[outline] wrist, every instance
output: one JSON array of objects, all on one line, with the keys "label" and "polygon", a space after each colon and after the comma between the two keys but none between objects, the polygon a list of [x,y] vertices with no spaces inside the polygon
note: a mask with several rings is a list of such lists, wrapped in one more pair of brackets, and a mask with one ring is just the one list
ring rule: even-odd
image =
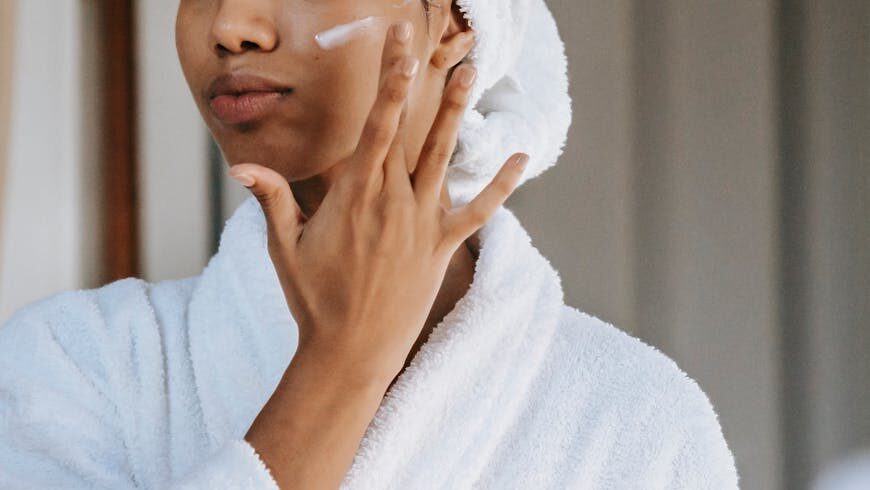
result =
[{"label": "wrist", "polygon": [[399,371],[390,366],[378,360],[366,359],[359,359],[335,347],[331,347],[324,344],[299,344],[291,362],[291,368],[316,376],[327,376],[331,382],[337,383],[345,389],[351,389],[366,393],[375,393],[382,397]]}]

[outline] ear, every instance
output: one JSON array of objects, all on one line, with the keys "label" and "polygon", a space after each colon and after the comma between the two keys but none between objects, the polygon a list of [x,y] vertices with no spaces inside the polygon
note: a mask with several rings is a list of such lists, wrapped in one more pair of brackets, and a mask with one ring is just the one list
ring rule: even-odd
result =
[{"label": "ear", "polygon": [[[436,34],[437,39],[432,54],[430,63],[440,70],[447,71],[456,66],[471,50],[475,41],[475,31],[470,27],[455,3],[449,0],[450,10],[439,7],[435,3],[431,3],[430,22],[430,31]],[[445,0],[442,5],[449,2]]]}]

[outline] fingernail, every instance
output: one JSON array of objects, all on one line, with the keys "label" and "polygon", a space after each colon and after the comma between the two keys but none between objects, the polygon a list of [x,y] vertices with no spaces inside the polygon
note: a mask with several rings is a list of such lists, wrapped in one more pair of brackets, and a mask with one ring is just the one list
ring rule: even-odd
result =
[{"label": "fingernail", "polygon": [[393,25],[393,32],[395,39],[401,42],[406,42],[410,39],[411,35],[411,30],[412,26],[410,22],[405,20]]},{"label": "fingernail", "polygon": [[235,172],[231,170],[228,175],[246,187],[254,186],[255,180],[253,177],[248,174],[239,171],[235,171]]},{"label": "fingernail", "polygon": [[459,80],[462,86],[466,88],[470,87],[473,83],[476,77],[477,71],[474,66],[468,65],[464,65],[460,71],[459,76]]},{"label": "fingernail", "polygon": [[514,161],[514,167],[520,170],[524,170],[529,160],[529,155],[525,154],[521,154],[520,156],[515,158]]},{"label": "fingernail", "polygon": [[410,77],[415,75],[417,71],[419,64],[419,60],[415,58],[407,58],[402,63],[402,70],[405,75]]}]

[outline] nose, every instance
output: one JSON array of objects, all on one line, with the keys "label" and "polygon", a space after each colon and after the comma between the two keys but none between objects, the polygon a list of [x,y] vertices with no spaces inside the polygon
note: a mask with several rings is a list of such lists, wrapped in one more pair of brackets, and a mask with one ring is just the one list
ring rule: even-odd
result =
[{"label": "nose", "polygon": [[267,52],[274,50],[278,42],[278,35],[274,20],[269,10],[269,2],[253,0],[223,0],[213,23],[211,31],[212,45],[218,55],[240,54],[250,50]]}]

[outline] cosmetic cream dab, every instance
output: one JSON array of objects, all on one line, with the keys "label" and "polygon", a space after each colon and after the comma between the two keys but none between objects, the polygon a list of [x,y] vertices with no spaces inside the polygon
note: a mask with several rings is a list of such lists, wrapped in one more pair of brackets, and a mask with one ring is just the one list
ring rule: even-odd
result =
[{"label": "cosmetic cream dab", "polygon": [[322,49],[332,49],[348,42],[359,35],[363,34],[382,23],[387,18],[376,16],[370,16],[348,23],[338,25],[324,31],[320,32],[315,35],[315,40]]}]

